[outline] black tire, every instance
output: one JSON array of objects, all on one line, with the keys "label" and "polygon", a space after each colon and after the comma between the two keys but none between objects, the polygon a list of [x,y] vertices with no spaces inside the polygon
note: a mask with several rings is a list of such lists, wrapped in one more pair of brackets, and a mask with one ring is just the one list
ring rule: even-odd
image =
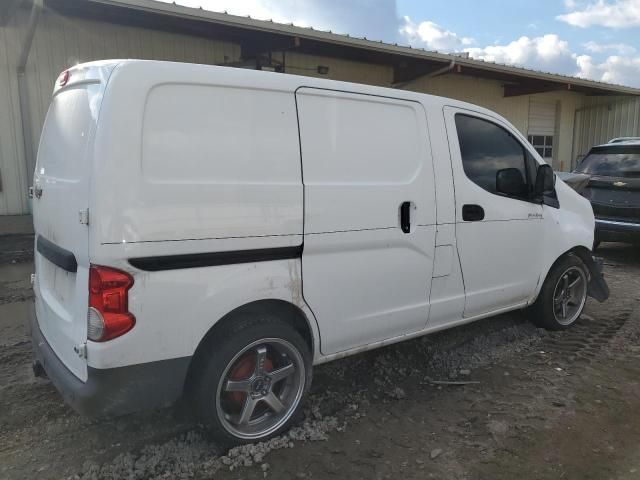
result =
[{"label": "black tire", "polygon": [[[308,345],[298,332],[289,324],[270,314],[253,314],[235,317],[215,332],[215,336],[204,345],[205,350],[198,353],[190,378],[192,384],[189,392],[197,417],[215,442],[225,447],[266,440],[287,430],[300,414],[300,408],[311,384],[312,374],[312,356]],[[303,381],[301,388],[297,383],[290,390],[291,405],[283,400],[281,404],[287,407],[280,424],[276,422],[279,413],[271,409],[271,404],[265,396],[259,398],[252,395],[263,395],[256,388],[269,388],[269,395],[278,394],[274,389],[279,388],[283,391],[288,387],[289,379],[271,380],[267,376],[277,370],[258,375],[261,379],[267,378],[268,386],[253,387],[257,382],[258,356],[263,347],[266,351],[267,362],[271,362],[270,354],[278,361],[291,361],[291,365],[303,365],[304,371],[295,367],[292,382]],[[242,395],[241,400],[235,397],[231,400],[241,403],[237,417],[240,421],[249,400],[253,402],[252,412],[258,412],[258,406],[266,412],[262,415],[266,426],[270,413],[275,424],[263,434],[258,431],[251,434],[246,433],[253,417],[249,414],[248,423],[233,425],[232,417],[225,414],[226,395]],[[253,355],[254,350],[256,356],[255,365],[250,378],[239,380],[251,384],[250,393],[224,392],[235,378],[229,378],[229,372],[241,362],[247,362],[246,357]],[[289,357],[276,349],[276,347],[288,348]],[[247,347],[251,348],[237,358]],[[261,341],[269,339],[272,343]]]},{"label": "black tire", "polygon": [[[586,299],[587,285],[589,278],[588,270],[584,263],[578,256],[571,254],[562,258],[552,267],[545,280],[537,299],[528,309],[529,318],[538,326],[550,330],[563,330],[568,328],[576,322],[582,313]],[[562,311],[562,302],[558,303],[557,298],[562,296],[562,290],[558,291],[557,288],[563,289],[565,278],[574,278],[570,275],[580,276],[580,271],[585,285],[574,296],[580,300],[572,302],[576,305],[572,307],[575,311],[563,318]]]}]

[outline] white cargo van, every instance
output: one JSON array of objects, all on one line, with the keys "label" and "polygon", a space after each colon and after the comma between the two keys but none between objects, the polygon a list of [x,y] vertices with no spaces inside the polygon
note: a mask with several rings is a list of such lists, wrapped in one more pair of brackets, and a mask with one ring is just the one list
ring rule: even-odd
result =
[{"label": "white cargo van", "polygon": [[579,319],[588,293],[603,302],[609,293],[591,253],[595,222],[589,202],[561,182],[513,126],[491,111],[454,100],[409,92],[304,77],[220,67],[149,61],[106,61],[79,65],[62,73],[56,84],[41,139],[34,180],[33,202],[36,237],[35,314],[31,322],[37,370],[43,370],[73,407],[89,415],[117,414],[170,403],[187,393],[201,420],[221,442],[234,443],[263,439],[284,430],[293,419],[310,384],[312,365],[515,309],[529,308],[534,321],[551,329],[564,329]]}]

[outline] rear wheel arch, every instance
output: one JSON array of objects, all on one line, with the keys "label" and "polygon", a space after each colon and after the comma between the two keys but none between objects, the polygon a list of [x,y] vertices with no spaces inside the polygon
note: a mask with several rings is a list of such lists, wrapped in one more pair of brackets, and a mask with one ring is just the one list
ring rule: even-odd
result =
[{"label": "rear wheel arch", "polygon": [[297,306],[284,300],[272,299],[265,299],[251,302],[235,309],[225,315],[210,328],[198,344],[190,363],[185,384],[185,391],[189,391],[193,384],[193,377],[199,362],[201,362],[216,340],[217,334],[237,319],[251,315],[269,314],[277,317],[294,328],[298,334],[302,337],[313,355],[315,351],[315,342],[314,333],[307,315]]}]

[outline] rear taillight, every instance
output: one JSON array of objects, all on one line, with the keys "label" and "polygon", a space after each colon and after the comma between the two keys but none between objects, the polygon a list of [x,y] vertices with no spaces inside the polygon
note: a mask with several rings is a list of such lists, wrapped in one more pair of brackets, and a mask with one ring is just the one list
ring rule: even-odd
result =
[{"label": "rear taillight", "polygon": [[112,268],[93,265],[90,267],[89,284],[89,308],[87,320],[88,324],[87,336],[89,340],[100,342],[106,341],[122,335],[132,329],[135,323],[135,318],[128,310],[128,290],[133,286],[134,280],[129,274]]},{"label": "rear taillight", "polygon": [[65,70],[59,75],[58,79],[58,83],[60,87],[62,87],[66,86],[69,80],[71,74],[69,70]]}]

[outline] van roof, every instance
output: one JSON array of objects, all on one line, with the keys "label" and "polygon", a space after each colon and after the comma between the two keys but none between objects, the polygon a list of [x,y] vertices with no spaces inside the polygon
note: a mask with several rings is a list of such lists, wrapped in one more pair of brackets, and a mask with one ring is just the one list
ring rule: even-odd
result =
[{"label": "van roof", "polygon": [[434,107],[451,106],[468,109],[498,117],[508,123],[508,121],[495,112],[474,104],[450,98],[401,89],[396,89],[335,80],[290,74],[222,66],[218,66],[165,61],[129,59],[114,59],[90,62],[79,64],[69,69],[106,68],[112,69],[116,65],[120,75],[135,66],[138,75],[140,67],[147,69],[161,82],[163,76],[206,79],[209,75],[218,83],[229,85],[241,85],[245,87],[295,92],[298,88],[305,87],[348,91],[378,96],[400,98],[415,101],[419,99],[430,104]]}]

